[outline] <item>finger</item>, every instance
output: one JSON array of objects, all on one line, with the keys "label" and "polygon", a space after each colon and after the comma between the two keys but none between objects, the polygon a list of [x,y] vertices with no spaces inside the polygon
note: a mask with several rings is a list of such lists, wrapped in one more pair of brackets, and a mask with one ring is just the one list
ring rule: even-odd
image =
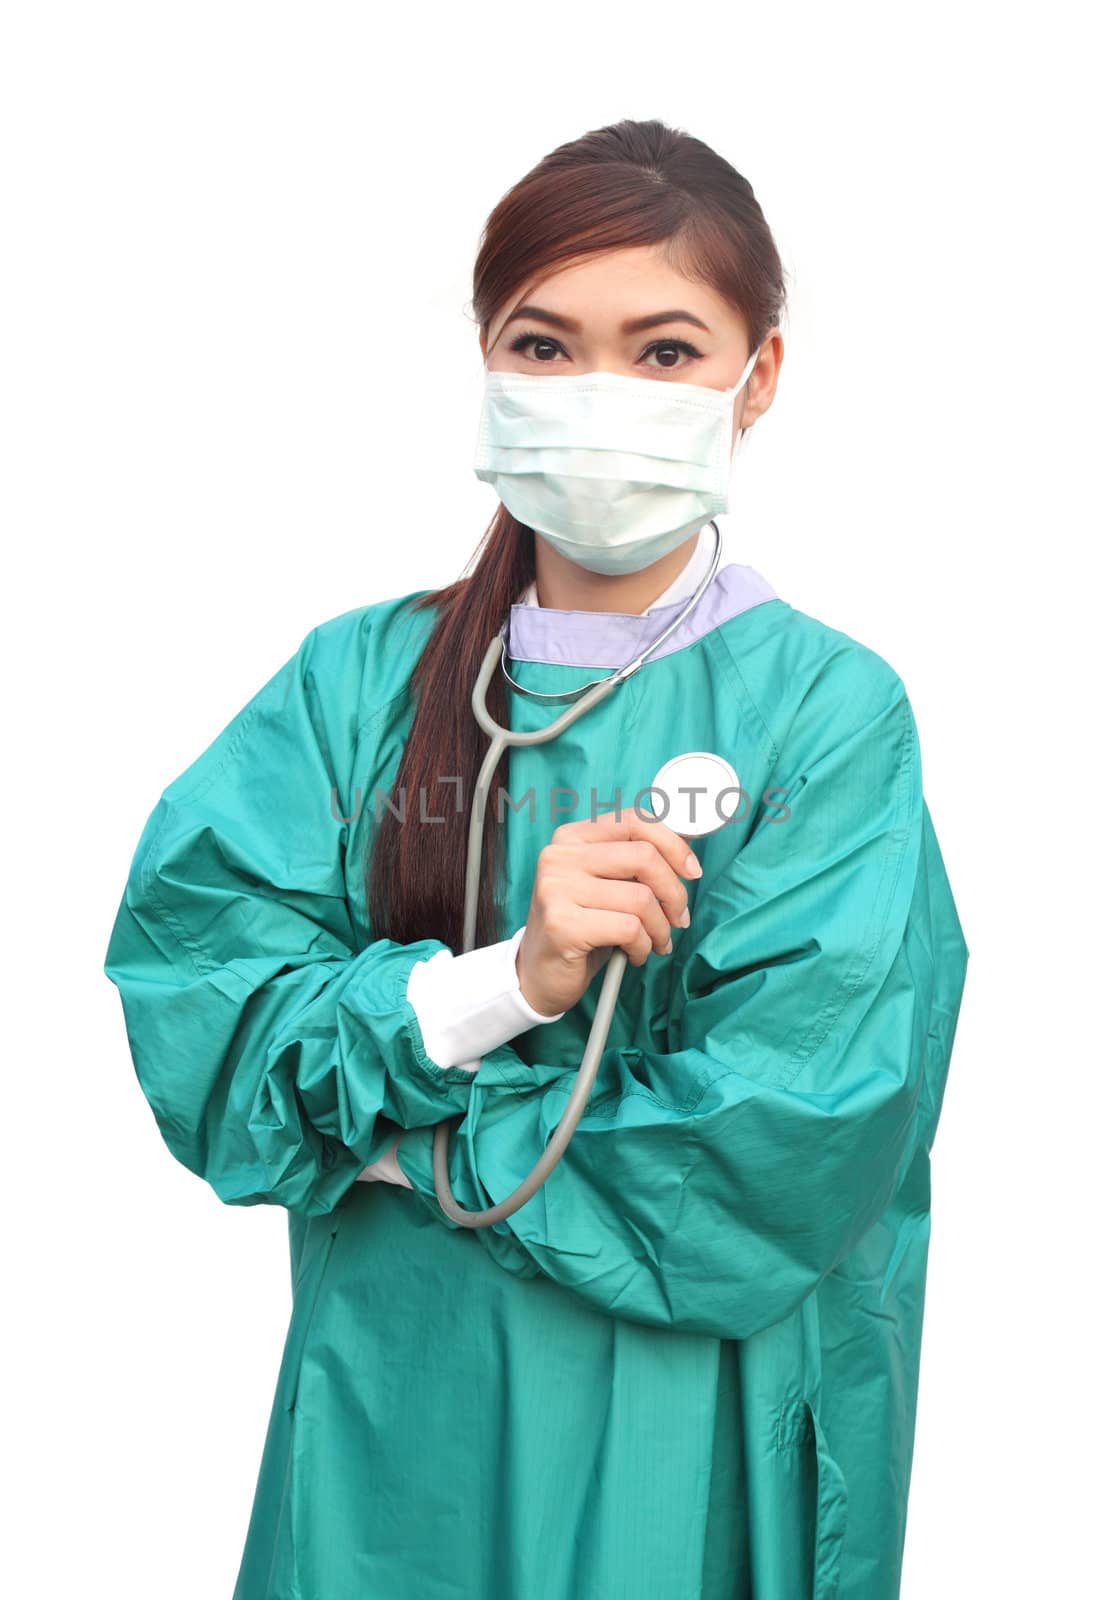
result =
[{"label": "finger", "polygon": [[590,947],[596,949],[611,946],[625,950],[632,965],[643,966],[653,951],[652,942],[640,918],[634,913],[585,909],[581,913],[580,931]]},{"label": "finger", "polygon": [[703,870],[687,840],[663,822],[645,817],[636,808],[630,807],[592,819],[573,820],[562,824],[552,834],[552,842],[558,844],[586,842],[600,843],[627,840],[645,840],[654,844],[660,853],[678,875],[698,878]]},{"label": "finger", "polygon": [[576,904],[583,910],[602,910],[632,913],[638,916],[649,935],[654,948],[660,953],[665,953],[672,940],[672,927],[654,889],[643,882],[581,874],[568,883],[566,891],[571,893]]},{"label": "finger", "polygon": [[576,846],[575,866],[594,877],[638,881],[647,885],[664,908],[665,913],[674,926],[683,926],[688,903],[688,890],[654,844],[646,840],[636,839]]}]

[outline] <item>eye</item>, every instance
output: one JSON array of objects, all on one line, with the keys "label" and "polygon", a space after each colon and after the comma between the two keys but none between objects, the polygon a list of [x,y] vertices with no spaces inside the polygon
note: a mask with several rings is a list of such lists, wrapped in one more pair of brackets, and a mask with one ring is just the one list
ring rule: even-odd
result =
[{"label": "eye", "polygon": [[524,352],[532,346],[534,359],[549,363],[553,358],[550,352],[563,350],[561,345],[551,337],[535,333],[528,332],[518,335],[509,348],[514,352]]},{"label": "eye", "polygon": [[[652,354],[660,359],[651,364],[652,369],[666,372],[676,370],[691,361],[704,359],[703,353],[688,341],[680,339],[659,339],[647,346],[639,359],[644,361],[646,356]],[[523,332],[516,337],[510,346],[511,351],[530,355],[530,359],[552,365],[560,355],[568,356],[563,346],[551,336],[533,332]]]},{"label": "eye", "polygon": [[[655,353],[659,356],[663,355],[667,356],[675,352],[681,352],[690,359],[698,360],[703,359],[703,353],[687,341],[678,339],[654,341],[643,354]],[[675,358],[664,361],[656,369],[671,371],[684,364],[685,363]]]}]

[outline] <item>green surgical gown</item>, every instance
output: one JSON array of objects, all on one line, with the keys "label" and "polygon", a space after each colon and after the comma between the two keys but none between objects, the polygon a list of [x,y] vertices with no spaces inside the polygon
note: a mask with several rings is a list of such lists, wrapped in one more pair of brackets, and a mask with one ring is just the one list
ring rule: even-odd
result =
[{"label": "green surgical gown", "polygon": [[[459,1203],[476,1210],[508,1196],[538,1159],[573,1086],[602,978],[562,1017],[489,1052],[476,1072],[431,1061],[405,989],[412,966],[447,947],[433,937],[404,945],[377,936],[366,915],[364,861],[413,718],[409,677],[436,618],[394,597],[321,623],[156,802],[134,854],[104,966],[120,993],[133,1066],[167,1147],[229,1205],[279,1204],[288,1214],[294,1299],[233,1600],[897,1600],[911,1467],[929,1231],[931,1151],[969,955],[922,790],[919,736],[903,681],[877,652],[744,580],[753,569],[726,566],[674,641],[552,743],[511,752],[500,938],[526,922],[537,855],[560,821],[634,801],[668,758],[695,749],[726,756],[745,790],[734,822],[695,842],[704,874],[688,883],[691,926],[673,931],[674,951],[627,970],[590,1103],[561,1163],[529,1203],[491,1229],[458,1228],[439,1210],[432,1177],[433,1127],[452,1118],[452,1184]],[[623,662],[647,636],[644,616],[515,610],[521,624],[512,670],[531,689],[566,691]],[[356,1179],[403,1131],[397,1159],[414,1188]],[[510,693],[511,726],[540,729],[557,713]]]}]

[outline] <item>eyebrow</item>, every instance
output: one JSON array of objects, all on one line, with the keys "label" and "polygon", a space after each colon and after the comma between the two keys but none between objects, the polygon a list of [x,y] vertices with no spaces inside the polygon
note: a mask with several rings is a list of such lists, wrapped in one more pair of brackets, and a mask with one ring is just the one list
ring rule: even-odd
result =
[{"label": "eyebrow", "polygon": [[[691,324],[710,333],[710,328],[695,315],[682,309],[674,309],[627,320],[620,325],[620,332],[627,334],[640,332],[655,326],[678,321]],[[582,332],[582,324],[575,320],[533,305],[525,305],[518,308],[504,323],[504,329],[514,321],[523,320],[533,320],[551,325],[568,332],[577,334]]]}]

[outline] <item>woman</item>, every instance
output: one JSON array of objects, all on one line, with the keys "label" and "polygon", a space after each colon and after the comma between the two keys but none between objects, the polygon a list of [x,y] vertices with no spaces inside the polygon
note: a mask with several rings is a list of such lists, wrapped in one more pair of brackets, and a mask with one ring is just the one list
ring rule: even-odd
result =
[{"label": "woman", "polygon": [[[473,278],[486,385],[476,469],[501,497],[472,574],[443,589],[377,601],[322,623],[158,801],[138,845],[105,964],[121,993],[136,1072],[170,1150],[230,1204],[281,1204],[289,1213],[294,1302],[235,1600],[621,1600],[897,1596],[911,1459],[929,1224],[929,1165],[968,957],[923,793],[916,727],[901,678],[868,647],[794,608],[749,566],[712,567],[723,483],[740,438],[771,405],[783,352],[781,262],[749,183],[700,141],[655,122],[621,122],[558,148],[501,199],[488,221]],[[621,667],[685,614],[640,668],[554,740],[504,756],[487,809],[476,947],[461,949],[469,802],[487,744],[471,712],[470,691],[489,644],[508,621],[506,659],[486,702],[501,724],[541,730],[566,706],[554,700]],[[433,1129],[450,1118],[452,1193],[473,1211],[508,1197],[538,1160],[568,1100],[599,994],[594,979],[614,947],[631,962],[589,1104],[563,1159],[532,1199],[494,1226],[458,1226],[439,1205],[433,1178]],[[725,757],[746,791],[730,823],[695,841],[635,799],[669,758],[694,748]]]}]

